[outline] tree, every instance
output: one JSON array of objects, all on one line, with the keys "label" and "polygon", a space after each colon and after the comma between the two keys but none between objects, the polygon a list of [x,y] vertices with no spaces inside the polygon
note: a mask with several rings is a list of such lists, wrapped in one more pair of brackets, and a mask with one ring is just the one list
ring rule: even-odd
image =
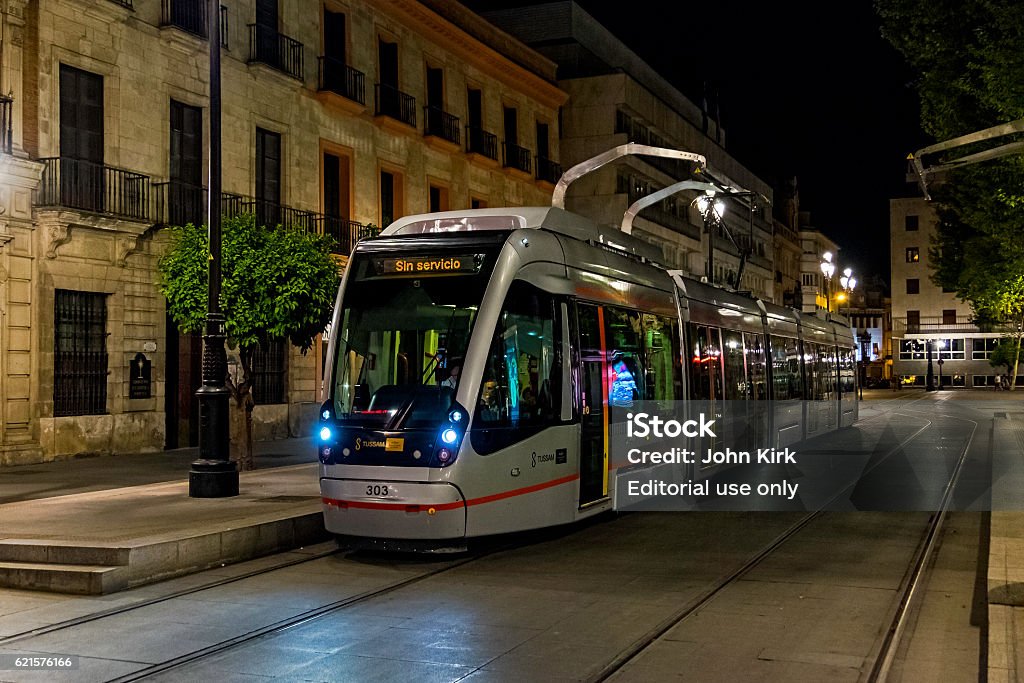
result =
[{"label": "tree", "polygon": [[[331,258],[331,238],[295,230],[259,226],[251,214],[223,219],[221,307],[226,319],[226,331],[229,345],[237,349],[242,369],[242,380],[237,385],[229,375],[225,380],[237,407],[236,415],[244,416],[245,449],[234,443],[232,450],[242,469],[252,469],[252,360],[257,347],[273,338],[286,338],[305,353],[311,348],[315,337],[325,329],[339,285],[338,264]],[[160,290],[167,300],[168,313],[184,332],[195,333],[203,329],[207,312],[209,243],[206,227],[190,225],[170,228],[171,246],[159,262]]]},{"label": "tree", "polygon": [[[1001,339],[997,345],[990,354],[989,362],[992,367],[996,368],[1003,367],[1007,368],[1007,374],[1011,376],[1010,383],[1012,387],[1015,383],[1015,379],[1021,351],[1020,341],[1019,337]],[[1013,370],[1011,374],[1010,370],[1011,366]]]},{"label": "tree", "polygon": [[[1024,3],[1014,0],[876,0],[876,9],[882,20],[882,35],[899,50],[920,76],[916,84],[921,103],[922,129],[937,140],[945,140],[1024,117],[1024,30]],[[1018,155],[954,169],[933,191],[939,219],[937,236],[930,250],[933,281],[970,303],[980,324],[1009,323],[1019,348],[1024,309],[1024,211],[1024,156]],[[979,150],[979,146],[964,147],[963,154]]]}]

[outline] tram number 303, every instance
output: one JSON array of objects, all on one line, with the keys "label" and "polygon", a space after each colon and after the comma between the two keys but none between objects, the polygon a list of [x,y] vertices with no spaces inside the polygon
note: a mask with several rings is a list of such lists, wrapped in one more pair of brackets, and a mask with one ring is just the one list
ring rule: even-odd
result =
[{"label": "tram number 303", "polygon": [[366,488],[366,495],[377,497],[388,497],[390,494],[389,489],[387,485],[368,485]]}]

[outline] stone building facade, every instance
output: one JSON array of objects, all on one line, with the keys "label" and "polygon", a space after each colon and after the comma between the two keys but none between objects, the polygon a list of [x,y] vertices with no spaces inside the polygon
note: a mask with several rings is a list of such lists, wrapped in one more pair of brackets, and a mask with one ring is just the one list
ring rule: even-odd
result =
[{"label": "stone building facade", "polygon": [[[992,387],[997,374],[1006,372],[1005,368],[995,369],[989,362],[989,356],[1001,337],[1015,331],[1006,326],[990,326],[983,329],[976,324],[970,304],[961,300],[932,281],[933,268],[929,251],[937,230],[938,218],[934,207],[921,197],[890,199],[892,348],[893,373],[904,386],[926,386],[929,363],[934,387]],[[1024,385],[1024,375],[1015,379],[1017,387]]]},{"label": "stone building facade", "polygon": [[[156,263],[166,247],[165,225],[205,219],[207,169],[209,49],[205,0],[3,0],[2,83],[5,145],[0,152],[0,439],[0,463],[22,463],[88,453],[147,451],[195,443],[200,350],[195,338],[177,333],[156,286]],[[454,3],[424,3],[411,0],[228,0],[221,4],[223,212],[250,212],[266,223],[331,233],[337,239],[339,263],[370,224],[383,225],[405,214],[462,207],[549,204],[559,152],[556,121],[567,94],[555,84],[555,65]],[[258,439],[307,433],[318,406],[322,346],[303,357],[295,348],[271,344],[260,359],[263,401],[255,411]]]},{"label": "stone building facade", "polygon": [[[710,168],[729,183],[766,197],[751,208],[749,197],[727,201],[724,223],[733,239],[721,227],[706,231],[702,217],[693,204],[696,195],[692,190],[670,197],[638,213],[632,234],[660,247],[665,263],[698,278],[707,276],[714,282],[744,290],[769,301],[775,299],[771,205],[774,190],[727,151],[725,134],[716,120],[686,97],[576,3],[568,0],[509,10],[486,12],[482,15],[559,64],[559,85],[569,93],[569,100],[562,113],[562,163],[567,167],[627,142],[684,150],[704,155]],[[574,184],[567,194],[566,208],[603,224],[620,225],[624,211],[639,199],[689,177],[689,166],[668,159],[634,156],[596,172]],[[741,253],[746,255],[741,273]]]}]

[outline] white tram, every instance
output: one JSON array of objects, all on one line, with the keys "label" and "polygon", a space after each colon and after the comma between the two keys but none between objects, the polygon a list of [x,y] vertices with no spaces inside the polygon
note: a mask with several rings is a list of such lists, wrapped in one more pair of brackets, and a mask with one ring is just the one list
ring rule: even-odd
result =
[{"label": "white tram", "polygon": [[318,427],[321,488],[326,527],[333,534],[396,541],[441,541],[447,546],[460,546],[469,538],[569,523],[616,507],[614,473],[609,458],[608,409],[617,389],[608,378],[628,374],[640,399],[744,400],[763,407],[764,430],[778,447],[854,423],[857,417],[854,339],[848,327],[697,281],[660,267],[651,245],[556,207],[466,210],[405,217],[354,248],[336,303],[325,373],[325,398]]}]

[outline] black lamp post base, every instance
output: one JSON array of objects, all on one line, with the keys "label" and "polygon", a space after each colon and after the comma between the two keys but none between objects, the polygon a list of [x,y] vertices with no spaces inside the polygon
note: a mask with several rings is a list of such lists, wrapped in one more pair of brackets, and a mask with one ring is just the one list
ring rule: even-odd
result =
[{"label": "black lamp post base", "polygon": [[239,474],[234,462],[217,460],[201,460],[193,461],[189,476],[189,496],[199,498],[216,498],[237,496],[239,492]]}]

